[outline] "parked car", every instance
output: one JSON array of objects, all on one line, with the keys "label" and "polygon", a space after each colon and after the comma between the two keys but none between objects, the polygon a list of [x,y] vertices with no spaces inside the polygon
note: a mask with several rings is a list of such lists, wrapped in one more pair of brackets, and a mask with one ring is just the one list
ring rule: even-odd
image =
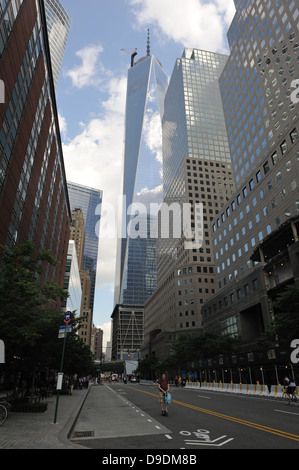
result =
[{"label": "parked car", "polygon": [[132,376],[130,379],[131,382],[136,382],[137,383],[138,382],[138,378],[136,376]]}]

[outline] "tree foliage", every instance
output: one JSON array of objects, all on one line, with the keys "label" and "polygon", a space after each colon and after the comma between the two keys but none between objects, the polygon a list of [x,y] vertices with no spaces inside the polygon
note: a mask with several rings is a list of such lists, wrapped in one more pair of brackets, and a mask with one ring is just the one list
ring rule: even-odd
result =
[{"label": "tree foliage", "polygon": [[179,371],[186,369],[190,363],[198,360],[210,358],[215,356],[229,354],[234,352],[237,342],[236,340],[229,337],[207,332],[197,334],[193,333],[187,334],[180,336],[178,340],[172,344],[172,348],[173,354],[162,361],[155,357],[144,359],[139,365],[138,372],[144,377],[151,378],[155,378],[163,372],[168,372],[172,377],[181,372]]},{"label": "tree foliage", "polygon": [[262,345],[272,346],[277,343],[282,347],[290,347],[291,340],[299,338],[299,287],[298,283],[293,285],[290,285],[278,295],[273,305],[274,309],[274,318],[269,327],[266,331],[261,340]]},{"label": "tree foliage", "polygon": [[[39,365],[59,370],[63,341],[58,339],[59,326],[63,324],[64,313],[57,308],[61,301],[66,300],[68,293],[52,281],[44,280],[43,273],[47,266],[56,266],[57,262],[49,251],[35,252],[32,242],[26,242],[9,250],[4,248],[0,276],[0,337],[5,343],[6,360],[7,364],[17,363],[19,369],[28,369]],[[90,367],[92,360],[90,353],[88,354],[83,343],[76,334],[79,325],[78,320],[73,320],[73,333],[68,335],[67,353],[66,360],[70,371],[75,372],[76,365],[83,364],[85,359]],[[72,354],[76,362],[72,364]]]}]

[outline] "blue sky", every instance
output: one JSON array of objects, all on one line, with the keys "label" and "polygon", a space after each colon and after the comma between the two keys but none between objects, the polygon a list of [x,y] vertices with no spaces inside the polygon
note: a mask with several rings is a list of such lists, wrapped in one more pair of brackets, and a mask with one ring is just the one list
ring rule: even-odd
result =
[{"label": "blue sky", "polygon": [[[228,53],[226,33],[235,12],[233,0],[84,0],[61,0],[71,19],[72,23],[57,89],[57,103],[59,112],[67,180],[103,190],[105,202],[117,207],[117,196],[122,193],[121,172],[123,153],[124,119],[127,71],[130,65],[130,56],[120,49],[125,49],[130,52],[137,48],[138,54],[137,59],[146,55],[147,33],[149,27],[151,35],[151,53],[161,62],[165,72],[170,77],[177,58],[181,57],[184,47],[192,47],[222,53]],[[104,329],[104,341],[109,340],[109,326],[113,305],[116,241],[104,239],[99,242],[99,259],[94,314],[94,324]]]}]

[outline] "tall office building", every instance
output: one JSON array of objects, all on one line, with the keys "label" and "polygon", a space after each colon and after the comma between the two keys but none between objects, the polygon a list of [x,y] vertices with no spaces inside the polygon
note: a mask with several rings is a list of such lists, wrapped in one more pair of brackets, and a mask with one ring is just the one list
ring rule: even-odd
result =
[{"label": "tall office building", "polygon": [[50,48],[52,68],[55,88],[56,88],[59,77],[66,45],[71,24],[71,21],[65,9],[59,0],[44,0],[45,9],[47,22],[47,26]]},{"label": "tall office building", "polygon": [[[123,210],[126,222],[127,229],[131,217],[126,213],[130,205],[141,202],[148,209],[151,202],[162,202],[162,157],[161,153],[162,143],[161,120],[164,108],[164,98],[168,83],[168,79],[159,62],[148,50],[148,55],[133,63],[128,72],[127,97],[125,123],[125,142],[123,176],[123,194],[125,198]],[[147,233],[151,222],[148,214],[144,214],[145,223],[148,227],[141,236],[133,239],[130,233],[124,233],[118,248],[116,279],[118,283],[115,290],[115,304],[143,305],[156,287],[156,275],[155,240],[150,238]]]},{"label": "tall office building", "polygon": [[63,286],[65,267],[68,249],[70,211],[55,96],[55,88],[50,63],[50,53],[46,25],[46,19],[43,1],[29,0],[8,0],[0,3],[0,76],[5,86],[5,101],[0,107],[0,245],[9,247],[29,239],[33,242],[36,250],[49,250],[60,263],[57,267],[49,267],[44,274],[45,278],[56,281],[59,285]]},{"label": "tall office building", "polygon": [[219,293],[205,305],[204,324],[207,329],[227,332],[252,345],[269,324],[274,311],[272,302],[282,285],[298,281],[298,256],[299,200],[298,190],[299,178],[298,170],[299,148],[299,100],[297,90],[299,74],[299,9],[297,1],[245,1],[235,1],[237,12],[228,33],[231,54],[220,80],[229,140],[237,186],[237,192],[213,223],[217,278],[216,283]]},{"label": "tall office building", "polygon": [[[127,351],[132,342],[133,335],[139,338],[134,344],[134,349],[140,349],[143,339],[143,306],[146,301],[155,290],[157,285],[156,258],[156,238],[150,238],[150,229],[156,221],[156,214],[149,215],[150,203],[159,203],[163,202],[162,183],[162,140],[161,121],[164,110],[164,99],[168,83],[168,79],[159,61],[150,54],[150,46],[148,37],[147,55],[134,62],[137,53],[132,54],[131,67],[128,72],[127,93],[125,123],[125,141],[123,175],[123,191],[124,201],[123,210],[125,225],[128,232],[122,234],[123,238],[119,242],[117,254],[115,295],[115,308],[112,315],[113,323],[113,330],[112,357],[118,358],[122,357],[122,351]],[[139,222],[132,226],[132,232],[128,229],[130,221],[134,220],[135,213],[128,215],[128,208],[133,204],[143,203],[145,209],[139,216]],[[132,328],[124,327],[124,331],[131,331],[121,338],[116,330],[122,324],[136,325]]]},{"label": "tall office building", "polygon": [[[165,110],[162,124],[163,132],[163,171],[164,201],[169,205],[175,202],[180,204],[189,203],[191,208],[191,229],[200,235],[204,242],[200,248],[185,249],[185,240],[181,238],[159,239],[158,248],[158,288],[145,305],[144,319],[145,325],[143,356],[152,356],[167,357],[170,353],[172,344],[181,334],[202,331],[202,306],[208,297],[215,293],[215,277],[211,227],[211,221],[231,196],[235,188],[231,166],[231,161],[219,85],[219,79],[227,60],[227,56],[197,49],[185,49],[182,58],[177,59],[169,85],[164,104]],[[197,206],[201,202],[203,206],[202,214],[197,212]]]},{"label": "tall office building", "polygon": [[83,262],[83,270],[88,270],[90,274],[90,281],[91,287],[89,307],[93,315],[95,291],[97,269],[98,257],[99,235],[99,222],[100,220],[99,207],[102,201],[103,192],[100,190],[84,186],[75,183],[67,182],[70,201],[71,210],[81,209],[82,210],[85,223],[85,242]]}]

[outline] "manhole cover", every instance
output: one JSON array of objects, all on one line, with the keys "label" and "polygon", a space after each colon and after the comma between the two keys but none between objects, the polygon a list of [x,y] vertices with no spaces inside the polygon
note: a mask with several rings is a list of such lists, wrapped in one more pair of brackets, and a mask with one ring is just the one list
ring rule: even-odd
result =
[{"label": "manhole cover", "polygon": [[93,431],[76,431],[73,436],[73,438],[80,438],[93,437],[95,436],[95,432]]}]

